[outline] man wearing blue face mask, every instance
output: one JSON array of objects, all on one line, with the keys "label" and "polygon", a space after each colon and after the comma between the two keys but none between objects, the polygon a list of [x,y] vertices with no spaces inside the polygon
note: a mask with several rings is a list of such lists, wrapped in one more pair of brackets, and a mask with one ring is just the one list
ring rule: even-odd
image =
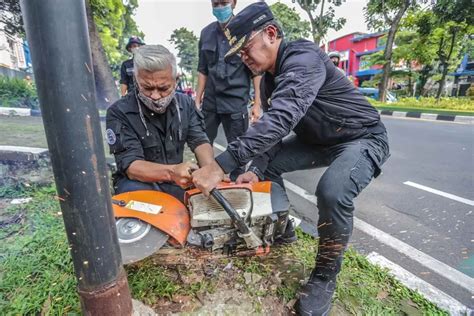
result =
[{"label": "man wearing blue face mask", "polygon": [[[222,123],[228,144],[234,141],[247,130],[249,122],[248,111],[247,107],[250,100],[250,87],[253,82],[255,94],[255,102],[252,108],[252,122],[260,117],[260,82],[261,76],[254,74],[242,62],[240,58],[236,56],[226,63],[223,58],[230,47],[228,41],[223,31],[226,26],[233,17],[233,12],[237,0],[211,0],[213,14],[217,20],[204,28],[201,33],[199,43],[198,84],[195,102],[197,108],[204,114],[207,134],[211,143],[216,139],[219,125]],[[232,179],[241,172],[237,170],[231,175]]]}]

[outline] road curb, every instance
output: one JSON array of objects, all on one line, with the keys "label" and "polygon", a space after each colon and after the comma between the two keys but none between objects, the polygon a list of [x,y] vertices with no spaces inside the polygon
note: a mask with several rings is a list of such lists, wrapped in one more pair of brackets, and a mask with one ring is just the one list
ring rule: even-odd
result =
[{"label": "road curb", "polygon": [[[440,121],[461,123],[466,124],[470,124],[474,125],[474,116],[464,116],[456,115],[436,114],[431,113],[411,112],[406,112],[387,110],[378,110],[379,114],[384,116],[388,116],[419,119]],[[41,110],[35,110],[15,108],[4,108],[0,107],[0,115],[37,116],[41,116]],[[100,116],[100,121],[103,122],[105,121],[105,116]]]},{"label": "road curb", "polygon": [[411,112],[406,112],[387,110],[378,110],[380,115],[398,117],[414,118],[418,119],[431,120],[441,121],[454,122],[468,124],[474,124],[474,116],[464,116],[456,115],[436,114],[431,113]]}]

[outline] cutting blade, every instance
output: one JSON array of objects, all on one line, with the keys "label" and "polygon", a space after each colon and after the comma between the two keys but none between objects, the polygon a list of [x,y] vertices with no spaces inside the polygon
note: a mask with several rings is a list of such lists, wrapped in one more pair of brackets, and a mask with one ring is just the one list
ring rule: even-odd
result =
[{"label": "cutting blade", "polygon": [[138,219],[125,217],[127,218],[120,218],[116,220],[116,225],[123,264],[130,264],[139,261],[149,256],[159,250],[168,240],[169,236],[158,229],[147,223]]}]

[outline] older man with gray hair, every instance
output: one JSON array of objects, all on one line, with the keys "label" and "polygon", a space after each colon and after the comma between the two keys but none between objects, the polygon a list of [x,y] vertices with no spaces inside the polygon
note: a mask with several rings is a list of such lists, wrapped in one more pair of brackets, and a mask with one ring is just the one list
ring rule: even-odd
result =
[{"label": "older man with gray hair", "polygon": [[199,168],[195,163],[183,162],[183,153],[185,143],[193,151],[200,165],[205,166],[213,161],[213,151],[205,132],[203,118],[197,110],[191,97],[176,92],[176,58],[162,45],[146,45],[140,47],[135,51],[134,60],[134,70],[135,90],[130,93],[115,103],[107,110],[106,121],[106,138],[117,165],[117,172],[113,175],[115,193],[120,193],[139,190],[159,190],[170,194],[183,201],[184,193],[182,188],[188,186],[191,182],[190,170]]}]

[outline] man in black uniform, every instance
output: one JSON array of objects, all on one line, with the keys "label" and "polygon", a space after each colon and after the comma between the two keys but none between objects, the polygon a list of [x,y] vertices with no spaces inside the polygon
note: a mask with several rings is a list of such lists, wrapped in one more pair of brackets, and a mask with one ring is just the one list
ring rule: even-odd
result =
[{"label": "man in black uniform", "polygon": [[157,190],[169,193],[181,200],[185,197],[183,187],[189,185],[191,180],[190,171],[198,168],[197,164],[182,161],[185,142],[195,154],[200,165],[206,165],[213,161],[213,150],[205,133],[203,120],[200,113],[196,110],[192,98],[183,94],[175,93],[176,83],[176,64],[175,57],[164,47],[160,45],[150,45],[141,47],[135,51],[134,74],[137,85],[135,89],[114,104],[107,110],[106,121],[106,137],[112,154],[114,154],[118,170],[114,176],[115,193],[119,193],[138,190]]},{"label": "man in black uniform", "polygon": [[288,172],[323,167],[328,167],[319,181],[316,192],[319,214],[318,231],[320,239],[315,268],[312,272],[308,283],[302,288],[295,308],[300,315],[328,315],[337,275],[340,270],[344,251],[351,235],[353,226],[354,199],[370,182],[372,178],[380,174],[382,165],[389,156],[387,133],[378,113],[342,73],[337,70],[326,54],[312,42],[301,40],[290,42],[284,40],[269,8],[264,2],[250,5],[233,18],[225,31],[231,46],[226,58],[240,53],[242,61],[256,73],[264,73],[262,80],[262,106],[266,110],[261,118],[250,127],[247,132],[229,145],[226,151],[217,157],[216,162],[193,172],[193,183],[206,194],[228,173],[252,160],[249,171],[239,177],[236,182],[253,182],[262,179],[272,180],[284,186],[281,174]]},{"label": "man in black uniform", "polygon": [[[129,92],[134,90],[133,70],[134,66],[133,61],[133,57],[123,62],[121,66],[120,75],[121,76],[120,81],[120,92],[122,97],[126,95]],[[126,46],[126,50],[133,55],[134,51],[139,47],[146,44],[138,37],[134,36],[129,38],[129,40]]]},{"label": "man in black uniform", "polygon": [[214,16],[218,19],[204,28],[201,33],[199,43],[198,84],[196,95],[196,107],[202,110],[205,118],[207,134],[212,144],[216,137],[219,125],[222,123],[228,144],[235,140],[247,130],[249,122],[247,107],[249,103],[251,81],[253,80],[255,92],[255,103],[252,109],[252,120],[257,119],[260,114],[260,100],[259,96],[260,76],[254,76],[238,57],[231,57],[227,64],[223,57],[230,47],[223,32],[224,28],[233,16],[236,0],[211,0]]}]

